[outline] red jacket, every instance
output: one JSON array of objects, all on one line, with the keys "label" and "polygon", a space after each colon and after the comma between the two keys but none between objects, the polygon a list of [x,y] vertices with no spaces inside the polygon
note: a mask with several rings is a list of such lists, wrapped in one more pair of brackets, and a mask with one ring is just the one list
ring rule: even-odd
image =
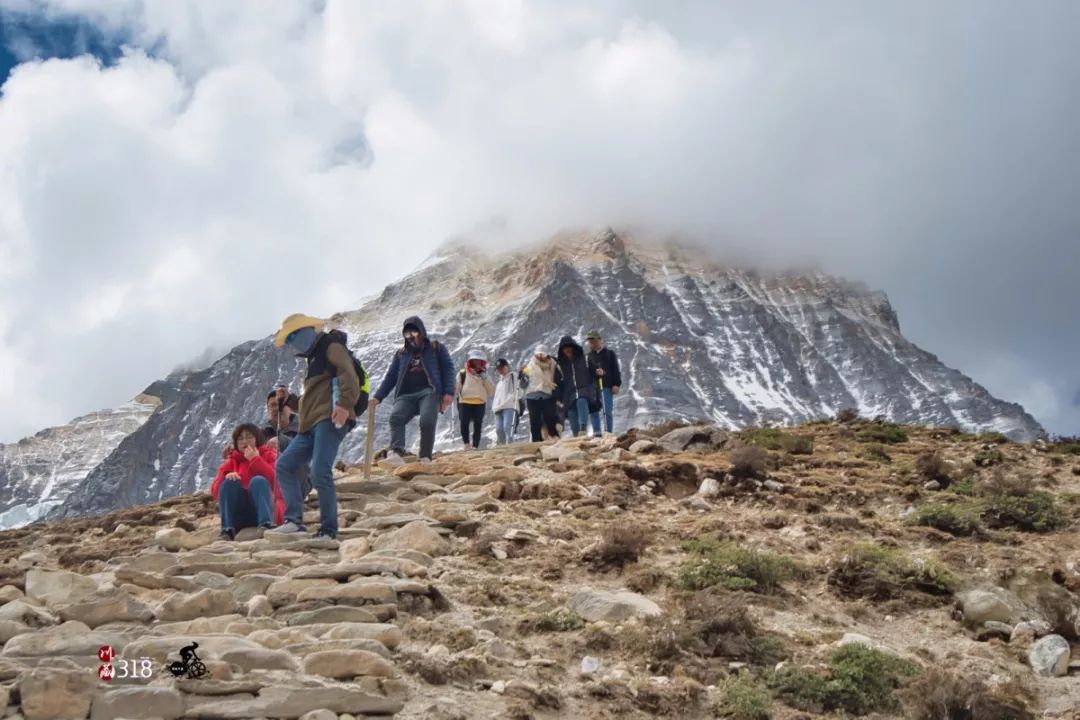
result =
[{"label": "red jacket", "polygon": [[229,459],[222,463],[210,490],[216,501],[219,497],[220,486],[227,474],[234,472],[239,474],[242,487],[247,490],[251,479],[256,476],[264,476],[269,482],[274,503],[275,524],[280,524],[284,522],[285,503],[280,488],[275,479],[275,464],[277,457],[277,452],[274,448],[264,445],[259,448],[259,456],[250,461],[245,458],[244,454],[236,450],[232,452]]}]

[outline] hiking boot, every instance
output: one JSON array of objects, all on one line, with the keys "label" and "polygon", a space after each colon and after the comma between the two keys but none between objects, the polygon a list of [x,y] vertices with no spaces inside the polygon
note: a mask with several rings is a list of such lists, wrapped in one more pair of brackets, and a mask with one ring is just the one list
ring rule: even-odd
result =
[{"label": "hiking boot", "polygon": [[265,531],[264,535],[268,537],[289,538],[300,539],[302,533],[306,533],[307,527],[291,521],[286,521],[281,525],[273,529]]},{"label": "hiking boot", "polygon": [[235,538],[235,531],[230,528],[224,528],[220,533],[217,540],[224,541],[233,541]]},{"label": "hiking boot", "polygon": [[320,530],[308,541],[307,546],[317,549],[326,549],[331,550],[339,548],[339,543],[335,536]]},{"label": "hiking boot", "polygon": [[392,465],[400,466],[406,464],[406,462],[402,455],[395,451],[390,451],[387,455],[383,462]]}]

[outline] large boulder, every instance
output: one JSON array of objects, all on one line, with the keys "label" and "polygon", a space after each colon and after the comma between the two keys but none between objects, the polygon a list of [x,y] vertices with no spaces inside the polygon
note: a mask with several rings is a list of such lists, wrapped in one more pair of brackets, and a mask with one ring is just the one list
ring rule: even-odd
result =
[{"label": "large boulder", "polygon": [[92,598],[76,604],[59,606],[57,610],[64,621],[72,620],[82,622],[92,629],[111,622],[146,623],[154,620],[154,613],[150,607],[124,592],[116,592],[109,596]]},{"label": "large boulder", "polygon": [[355,686],[307,687],[303,688],[276,686],[263,688],[256,696],[245,694],[216,697],[188,696],[186,713],[188,717],[212,717],[224,720],[259,717],[280,718],[294,718],[315,710],[326,709],[339,714],[366,715],[393,715],[402,710],[404,704],[399,700],[366,693]]},{"label": "large boulder", "polygon": [[311,653],[305,657],[303,665],[305,674],[318,675],[335,679],[348,679],[360,676],[392,677],[393,673],[393,665],[378,654],[362,650],[326,650]]},{"label": "large boulder", "polygon": [[377,538],[373,546],[374,550],[397,549],[405,549],[418,551],[433,557],[446,554],[449,550],[449,546],[439,533],[432,529],[425,521],[413,521],[394,531],[385,534]]},{"label": "large boulder", "polygon": [[654,617],[661,614],[661,609],[654,602],[639,594],[630,592],[608,592],[585,589],[573,595],[567,603],[568,608],[586,620],[593,622],[602,620],[612,622],[626,620],[632,617]]},{"label": "large boulder", "polygon": [[85,624],[75,621],[70,621],[57,626],[36,632],[18,635],[7,642],[3,648],[2,655],[12,657],[94,656],[102,645],[124,646],[128,636],[118,632],[93,631]]},{"label": "large boulder", "polygon": [[1005,590],[996,588],[968,590],[957,594],[956,600],[965,624],[972,628],[978,628],[988,621],[1014,624],[1024,619],[1025,608],[1021,600]]},{"label": "large boulder", "polygon": [[75,573],[59,570],[47,570],[34,568],[26,571],[25,589],[26,595],[41,602],[51,609],[59,605],[79,603],[94,596],[98,589],[97,583],[89,578]]},{"label": "large boulder", "polygon": [[697,452],[718,450],[723,448],[727,445],[729,438],[728,433],[714,426],[708,425],[698,425],[680,428],[669,432],[660,438],[657,442],[663,449],[669,452]]},{"label": "large boulder", "polygon": [[156,612],[158,618],[163,621],[178,621],[232,614],[237,611],[237,603],[233,594],[226,590],[205,589],[192,594],[175,593],[161,603]]},{"label": "large boulder", "polygon": [[90,720],[112,720],[116,718],[127,718],[133,720],[140,720],[146,718],[161,718],[168,720],[184,717],[184,697],[178,690],[162,687],[123,687],[109,690],[94,697],[90,716]]},{"label": "large boulder", "polygon": [[18,681],[22,714],[28,720],[81,720],[87,717],[95,691],[100,683],[95,673],[85,670],[67,670],[38,667],[26,671]]},{"label": "large boulder", "polygon": [[59,618],[47,610],[30,604],[22,600],[15,600],[0,607],[0,621],[7,621],[19,623],[34,628],[43,628],[59,623]]},{"label": "large boulder", "polygon": [[312,626],[308,629],[326,640],[370,639],[378,641],[391,650],[395,648],[402,642],[402,633],[399,627],[393,624],[385,623],[341,623],[333,625],[325,625],[318,628]]}]

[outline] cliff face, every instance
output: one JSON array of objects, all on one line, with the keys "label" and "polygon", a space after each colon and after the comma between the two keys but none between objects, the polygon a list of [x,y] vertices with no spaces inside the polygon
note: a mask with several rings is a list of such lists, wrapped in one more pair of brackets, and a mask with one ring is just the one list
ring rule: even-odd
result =
[{"label": "cliff face", "polygon": [[[1020,406],[996,399],[975,382],[905,339],[886,296],[858,285],[817,273],[762,274],[720,265],[694,249],[675,245],[643,245],[607,230],[597,234],[569,234],[513,255],[495,256],[462,245],[450,247],[358,309],[335,316],[334,322],[349,334],[350,344],[378,383],[399,343],[402,318],[416,313],[451,350],[457,367],[472,347],[520,366],[538,344],[553,347],[564,333],[582,339],[587,330],[598,329],[622,362],[624,385],[614,407],[618,427],[669,419],[704,419],[730,429],[759,424],[790,424],[827,416],[848,407],[893,421],[1001,432],[1014,439],[1031,440],[1043,430]],[[68,517],[146,502],[208,486],[232,427],[241,421],[264,420],[263,397],[272,384],[284,379],[299,391],[300,365],[266,339],[239,346],[205,371],[172,375],[146,389],[163,401],[151,418],[117,445],[50,517]],[[356,430],[345,440],[343,459],[354,462],[362,455],[363,433]],[[458,445],[450,411],[440,425],[437,449]],[[386,408],[380,412],[376,447],[386,446]]]}]

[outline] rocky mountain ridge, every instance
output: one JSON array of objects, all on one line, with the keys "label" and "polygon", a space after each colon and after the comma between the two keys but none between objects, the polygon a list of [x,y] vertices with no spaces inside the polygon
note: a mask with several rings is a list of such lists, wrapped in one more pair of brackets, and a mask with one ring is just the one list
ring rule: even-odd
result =
[{"label": "rocky mountain ridge", "polygon": [[[660,419],[704,419],[728,428],[805,422],[851,407],[866,416],[978,431],[998,431],[1025,441],[1042,435],[1042,427],[1018,405],[994,399],[985,389],[906,340],[885,294],[815,272],[764,274],[723,266],[703,251],[681,245],[640,242],[607,229],[599,233],[568,233],[525,250],[496,256],[460,243],[445,248],[416,271],[354,310],[333,317],[334,324],[348,332],[351,346],[378,383],[399,343],[402,318],[421,314],[431,332],[449,346],[458,365],[472,347],[521,365],[537,345],[553,347],[564,333],[579,337],[596,328],[621,358],[625,385],[615,406],[617,428]],[[162,401],[159,410],[111,450],[70,493],[37,496],[51,518],[69,517],[158,500],[208,486],[231,428],[242,421],[263,419],[265,390],[281,380],[299,388],[300,367],[266,338],[238,346],[205,370],[175,373],[145,390]],[[457,427],[449,410],[439,425],[438,448],[457,446]],[[343,445],[342,458],[357,462],[362,452],[363,432],[352,432]],[[13,489],[11,503],[32,504],[30,488]],[[389,441],[384,409],[377,427],[377,448]],[[485,428],[491,442],[494,432],[490,420]],[[525,439],[527,422],[517,438]]]}]

